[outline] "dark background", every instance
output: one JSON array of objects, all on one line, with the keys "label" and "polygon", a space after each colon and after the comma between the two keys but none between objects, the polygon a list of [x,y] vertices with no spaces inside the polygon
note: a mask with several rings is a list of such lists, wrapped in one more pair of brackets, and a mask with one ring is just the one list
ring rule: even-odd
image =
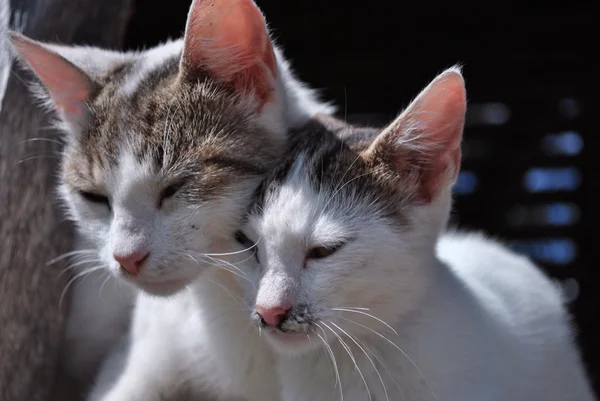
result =
[{"label": "dark background", "polygon": [[[551,275],[560,280],[572,301],[569,305],[575,316],[585,360],[597,391],[600,384],[600,331],[595,311],[600,295],[600,272],[595,265],[596,227],[600,227],[600,213],[596,207],[599,182],[594,175],[598,164],[600,140],[593,121],[598,103],[587,88],[593,83],[591,55],[598,47],[592,35],[594,13],[592,3],[563,6],[530,7],[504,2],[485,2],[485,9],[469,4],[410,3],[394,0],[348,1],[308,1],[258,0],[276,38],[302,79],[314,87],[323,89],[324,98],[333,100],[340,108],[340,116],[351,121],[381,125],[389,121],[440,71],[458,62],[464,66],[469,102],[468,123],[465,133],[463,170],[456,186],[456,207],[454,222],[461,227],[483,230],[532,257]],[[190,0],[171,0],[167,3],[138,0],[128,32],[126,48],[151,47],[167,38],[182,36]]]}]

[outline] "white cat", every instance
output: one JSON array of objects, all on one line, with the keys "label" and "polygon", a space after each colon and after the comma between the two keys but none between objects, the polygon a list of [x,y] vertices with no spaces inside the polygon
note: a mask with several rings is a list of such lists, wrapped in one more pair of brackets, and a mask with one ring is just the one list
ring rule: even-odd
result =
[{"label": "white cat", "polygon": [[[283,152],[286,132],[326,106],[301,101],[311,94],[287,79],[284,64],[267,36],[263,18],[250,0],[196,1],[192,3],[185,38],[145,52],[120,54],[94,49],[45,45],[12,34],[13,46],[39,77],[66,130],[61,187],[73,218],[94,245],[88,252],[104,268],[145,290],[138,296],[132,329],[107,362],[89,399],[107,401],[146,401],[194,398],[206,393],[225,399],[267,400],[370,399],[430,399],[453,400],[512,399],[593,400],[568,331],[565,312],[549,282],[528,262],[482,240],[442,238],[437,259],[434,250],[450,209],[450,186],[458,170],[464,109],[464,86],[456,70],[441,75],[367,150],[346,147],[322,129],[302,133],[295,155],[278,170],[256,205],[246,232],[257,246],[240,234],[236,237],[255,250],[262,268],[249,263],[247,252],[235,253],[234,233],[258,184]],[[491,279],[501,273],[484,266],[487,260],[536,284],[519,291],[516,281]],[[452,241],[480,251],[476,263],[465,264],[464,253],[443,251]],[[336,390],[325,350],[331,351],[341,381]],[[407,357],[378,334],[389,337],[406,352]],[[502,298],[501,283],[510,288],[510,300]],[[316,347],[322,336],[330,348]],[[159,299],[148,293],[170,295]],[[395,326],[393,331],[377,318]],[[474,274],[463,266],[476,266]],[[264,327],[263,321],[280,329]]]},{"label": "white cat", "polygon": [[373,140],[373,130],[355,131],[337,122],[334,136],[317,120],[297,134],[290,156],[263,185],[243,233],[236,236],[245,249],[259,250],[253,254],[231,252],[222,269],[209,269],[195,283],[166,302],[143,294],[138,299],[132,334],[108,362],[91,399],[104,401],[177,399],[183,394],[198,395],[202,390],[221,399],[272,400],[419,400],[593,400],[576,348],[572,343],[566,314],[554,287],[530,262],[481,237],[470,235],[438,234],[444,229],[450,205],[450,186],[458,170],[465,103],[463,80],[454,68],[438,76],[396,121]]},{"label": "white cat", "polygon": [[288,158],[267,180],[253,208],[242,236],[247,244],[256,244],[256,257],[243,264],[247,302],[253,309],[251,319],[275,350],[283,401],[367,400],[512,401],[594,401],[577,349],[573,342],[569,318],[555,287],[530,261],[479,235],[450,233],[443,234],[451,206],[451,187],[460,168],[460,148],[466,108],[466,94],[460,70],[453,68],[438,76],[393,123],[371,140],[343,141],[319,131],[299,137]]},{"label": "white cat", "polygon": [[288,130],[302,125],[317,112],[330,113],[334,108],[317,100],[315,94],[296,79],[282,53],[272,44],[262,14],[251,0],[194,0],[191,5],[184,37],[144,51],[123,53],[88,47],[74,47],[40,43],[13,32],[8,36],[22,63],[37,75],[41,84],[34,87],[35,92],[58,116],[65,144],[59,190],[69,216],[77,225],[82,235],[78,249],[72,253],[75,282],[65,345],[65,362],[70,373],[83,379],[94,373],[99,361],[127,328],[137,287],[154,294],[170,295],[186,287],[210,264],[220,264],[218,253],[231,241],[257,185],[283,153]]}]

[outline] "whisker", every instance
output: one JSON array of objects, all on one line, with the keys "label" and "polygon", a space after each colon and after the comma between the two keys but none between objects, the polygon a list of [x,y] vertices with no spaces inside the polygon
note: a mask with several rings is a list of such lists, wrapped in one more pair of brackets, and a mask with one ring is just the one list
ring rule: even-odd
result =
[{"label": "whisker", "polygon": [[[181,105],[178,105],[171,115],[173,103],[171,103],[167,112],[167,122],[164,129],[163,134],[163,155],[164,165],[170,165],[171,156],[169,152],[173,152],[170,146],[169,147],[168,134],[173,126],[175,114],[179,111]],[[170,119],[170,123],[169,120],[169,114],[171,114]]]},{"label": "whisker", "polygon": [[378,332],[366,326],[349,319],[341,317],[339,318],[364,328],[372,332],[382,338],[388,342],[403,354],[407,359],[415,368],[429,389],[436,400],[438,399],[435,393],[425,376],[413,360],[396,344]]},{"label": "whisker", "polygon": [[389,401],[389,396],[387,390],[387,389],[378,369],[373,361],[362,346],[359,343],[355,338],[348,333],[339,326],[333,322],[330,322],[330,323],[347,336],[358,346],[365,355],[370,362],[374,368],[381,382],[384,392],[386,396],[386,400]]},{"label": "whisker", "polygon": [[389,376],[394,383],[398,391],[401,395],[403,400],[406,401],[406,397],[399,384],[390,371],[387,366],[388,365],[378,357],[377,354],[370,349],[361,341],[355,336],[355,340],[361,343],[366,350],[375,358],[386,371]]},{"label": "whisker", "polygon": [[241,274],[245,276],[244,272],[239,268],[236,265],[236,264],[245,262],[246,261],[250,259],[252,257],[249,257],[245,259],[234,264],[228,261],[218,258],[206,255],[205,256],[205,257],[218,263],[220,263],[224,265],[229,266],[235,269],[236,270]]},{"label": "whisker", "polygon": [[331,331],[334,335],[339,341],[350,357],[354,364],[356,369],[360,376],[364,384],[368,394],[370,400],[372,401],[372,396],[369,388],[365,378],[360,369],[353,354],[350,349],[350,348],[336,332],[324,322],[322,320],[321,322],[322,324]]},{"label": "whisker", "polygon": [[64,266],[62,267],[65,269],[70,269],[73,267],[86,262],[101,262],[102,260],[94,255],[77,255],[73,258],[74,259]]},{"label": "whisker", "polygon": [[[342,184],[346,176],[356,162],[360,159],[360,155],[357,155],[357,156],[349,166],[344,173],[340,179],[338,184],[335,188],[332,194],[329,198],[324,207],[323,210],[325,210],[327,205],[332,201],[335,196],[347,183],[343,184]],[[343,142],[342,140],[341,146],[343,146]],[[336,169],[336,175],[337,173],[337,167]]]},{"label": "whisker", "polygon": [[39,142],[37,141],[44,142],[49,142],[57,144],[62,146],[64,144],[61,141],[48,138],[43,138],[39,137],[37,138],[31,138],[26,140],[20,141],[15,144],[15,146],[18,145],[26,144],[30,142]]},{"label": "whisker", "polygon": [[95,250],[90,250],[92,249],[89,250],[77,250],[65,253],[53,259],[46,263],[47,265],[51,265],[57,262],[73,255],[86,254],[98,252]]},{"label": "whisker", "polygon": [[[341,381],[338,369],[336,360],[333,352],[331,348],[325,339],[319,333],[315,332],[316,335],[321,339],[327,350],[333,363],[335,373],[336,377],[336,382],[334,386],[335,387],[339,382],[340,384],[339,386],[340,390],[340,401],[343,401],[343,390],[341,385]],[[322,328],[320,329],[324,331]]]},{"label": "whisker", "polygon": [[[250,281],[246,275],[238,268],[222,260],[216,259],[211,257],[207,257],[214,262],[212,264],[209,262],[204,262],[213,266],[219,267],[232,273],[233,274],[250,282]],[[234,269],[236,270],[231,270],[230,267]]]},{"label": "whisker", "polygon": [[60,159],[60,157],[56,155],[37,155],[39,156],[35,156],[27,157],[25,158],[20,160],[16,163],[17,165],[23,163],[27,161],[39,159]]},{"label": "whisker", "polygon": [[243,310],[244,308],[244,301],[241,297],[233,295],[224,285],[217,280],[210,278],[209,281],[216,285],[220,288],[233,299],[233,301],[237,303]]},{"label": "whisker", "polygon": [[[339,182],[342,183],[344,179],[355,163],[360,159],[360,155],[357,155],[357,156],[349,166],[342,177]],[[332,196],[339,191],[336,191],[339,189],[340,185],[338,185],[338,186],[334,192],[334,193]]]},{"label": "whisker", "polygon": [[254,254],[253,254],[241,260],[239,260],[236,262],[232,262],[226,261],[222,259],[216,258],[215,259],[220,261],[224,263],[227,263],[232,266],[236,266],[240,264],[242,264],[251,259],[254,258]]},{"label": "whisker", "polygon": [[247,248],[239,251],[224,253],[208,253],[202,254],[205,256],[226,256],[240,254],[250,250],[256,247],[260,241],[260,237],[254,244]]},{"label": "whisker", "polygon": [[[206,256],[211,260],[212,260],[216,263],[218,263],[220,267],[229,271],[239,277],[247,281],[255,288],[256,288],[254,284],[246,275],[242,270],[230,263],[221,259],[213,258],[209,256]],[[235,269],[235,271],[229,270],[231,269],[226,269],[226,267],[230,267],[234,269]]]},{"label": "whisker", "polygon": [[394,328],[384,321],[379,318],[376,317],[371,314],[359,310],[355,310],[343,308],[333,308],[330,310],[338,311],[342,311],[356,313],[364,315],[376,320],[383,324],[387,327],[394,332],[394,334],[398,335],[398,333]]},{"label": "whisker", "polygon": [[[361,342],[362,344],[367,350],[381,365],[386,371],[394,383],[398,391],[401,395],[404,401],[406,401],[406,397],[400,386],[397,381],[392,374],[385,363],[372,351],[363,343],[365,342]],[[358,341],[356,337],[354,338]]]},{"label": "whisker", "polygon": [[76,267],[81,265],[95,263],[100,263],[103,261],[99,259],[86,259],[69,265],[62,270],[57,277],[58,280],[63,274]]},{"label": "whisker", "polygon": [[[326,342],[328,342],[328,337],[327,333],[324,329],[324,328],[320,326],[317,322],[315,322],[315,326],[319,329],[320,329]],[[335,386],[333,387],[337,387],[338,383],[337,376],[335,376],[335,371],[334,369]],[[316,330],[315,332],[313,328],[313,333],[314,331],[316,335]]]},{"label": "whisker", "polygon": [[101,299],[105,304],[105,302],[102,296],[102,291],[105,285],[109,280],[112,277],[110,273],[106,272],[106,277],[99,289],[98,294]]},{"label": "whisker", "polygon": [[66,295],[67,291],[72,284],[80,277],[84,276],[100,269],[101,269],[105,268],[102,266],[97,266],[97,267],[89,269],[79,273],[71,278],[67,283],[64,288],[59,299],[59,307],[62,307],[62,303],[65,295]]},{"label": "whisker", "polygon": [[[368,175],[370,174],[369,170],[368,172],[358,175],[350,179],[333,192],[333,193],[329,198],[328,202],[323,206],[322,210],[325,210],[337,194],[338,193],[345,187],[355,180]],[[355,161],[358,160],[357,158]],[[351,167],[352,166],[348,167],[351,168]]]},{"label": "whisker", "polygon": [[[218,262],[224,262],[224,261],[212,258],[208,258],[215,262],[211,263],[210,261],[199,261],[196,259],[191,255],[187,254],[188,257],[196,263],[198,264],[202,264],[219,268],[239,277],[247,281],[255,288],[256,288],[253,282],[246,276],[242,273],[241,274],[228,268],[224,265]],[[238,270],[235,266],[231,266]]]},{"label": "whisker", "polygon": [[[196,253],[197,257],[201,258],[201,261],[199,262],[195,259],[192,259],[198,263],[201,263],[211,264],[211,261],[220,265],[221,266],[229,266],[236,270],[242,275],[245,277],[247,276],[243,273],[243,271],[233,264],[224,260],[210,256],[206,254],[200,253]],[[239,262],[242,263],[250,258],[248,258]],[[189,253],[188,256],[192,257]]]}]

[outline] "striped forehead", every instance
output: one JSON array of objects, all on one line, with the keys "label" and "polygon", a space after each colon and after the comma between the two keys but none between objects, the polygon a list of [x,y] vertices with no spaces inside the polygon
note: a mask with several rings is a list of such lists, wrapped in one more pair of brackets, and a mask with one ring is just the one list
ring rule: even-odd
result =
[{"label": "striped forehead", "polygon": [[127,148],[122,148],[119,154],[117,163],[106,172],[105,184],[111,193],[118,197],[134,189],[136,193],[141,195],[147,193],[151,190],[158,184],[160,179],[153,168],[152,163],[148,158],[144,159],[140,159],[136,157]]},{"label": "striped forehead", "polygon": [[310,175],[312,161],[310,155],[306,153],[300,153],[296,159],[285,178],[271,194],[268,198],[261,216],[253,216],[253,224],[258,226],[261,233],[276,242],[281,241],[285,242],[295,237],[299,242],[328,241],[344,235],[346,231],[344,224],[334,215],[327,213],[326,208],[329,197],[328,193],[319,191],[312,182]]},{"label": "striped forehead", "polygon": [[296,215],[305,218],[318,220],[320,215],[327,216],[335,221],[348,224],[359,222],[368,223],[365,218],[385,218],[398,222],[402,226],[408,226],[409,220],[403,206],[410,195],[404,193],[398,179],[371,165],[364,157],[363,150],[376,130],[357,130],[359,135],[349,143],[325,132],[317,131],[315,135],[307,135],[298,141],[289,154],[286,161],[276,168],[263,185],[255,203],[251,209],[251,215],[259,220],[265,218],[268,210],[274,217],[277,209],[286,210],[289,217]]}]

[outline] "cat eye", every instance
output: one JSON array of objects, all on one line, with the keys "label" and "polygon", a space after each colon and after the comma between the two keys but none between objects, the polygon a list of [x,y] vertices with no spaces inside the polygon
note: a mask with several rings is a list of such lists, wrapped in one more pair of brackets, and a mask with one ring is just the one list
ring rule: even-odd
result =
[{"label": "cat eye", "polygon": [[234,235],[235,240],[243,246],[247,248],[253,248],[254,254],[255,257],[257,262],[260,263],[258,255],[258,250],[255,246],[256,244],[249,239],[242,231],[238,230]]},{"label": "cat eye", "polygon": [[84,191],[80,191],[80,195],[87,201],[92,203],[103,204],[107,205],[110,210],[110,202],[108,198],[108,197],[91,192]]},{"label": "cat eye", "polygon": [[328,246],[321,246],[313,248],[309,250],[306,256],[307,259],[322,259],[330,256],[341,248],[343,247],[344,243],[340,243]]},{"label": "cat eye", "polygon": [[166,199],[167,199],[173,196],[183,187],[184,183],[185,182],[182,181],[175,183],[168,186],[164,189],[162,191],[160,195],[158,206],[159,208],[162,206],[162,202]]}]

